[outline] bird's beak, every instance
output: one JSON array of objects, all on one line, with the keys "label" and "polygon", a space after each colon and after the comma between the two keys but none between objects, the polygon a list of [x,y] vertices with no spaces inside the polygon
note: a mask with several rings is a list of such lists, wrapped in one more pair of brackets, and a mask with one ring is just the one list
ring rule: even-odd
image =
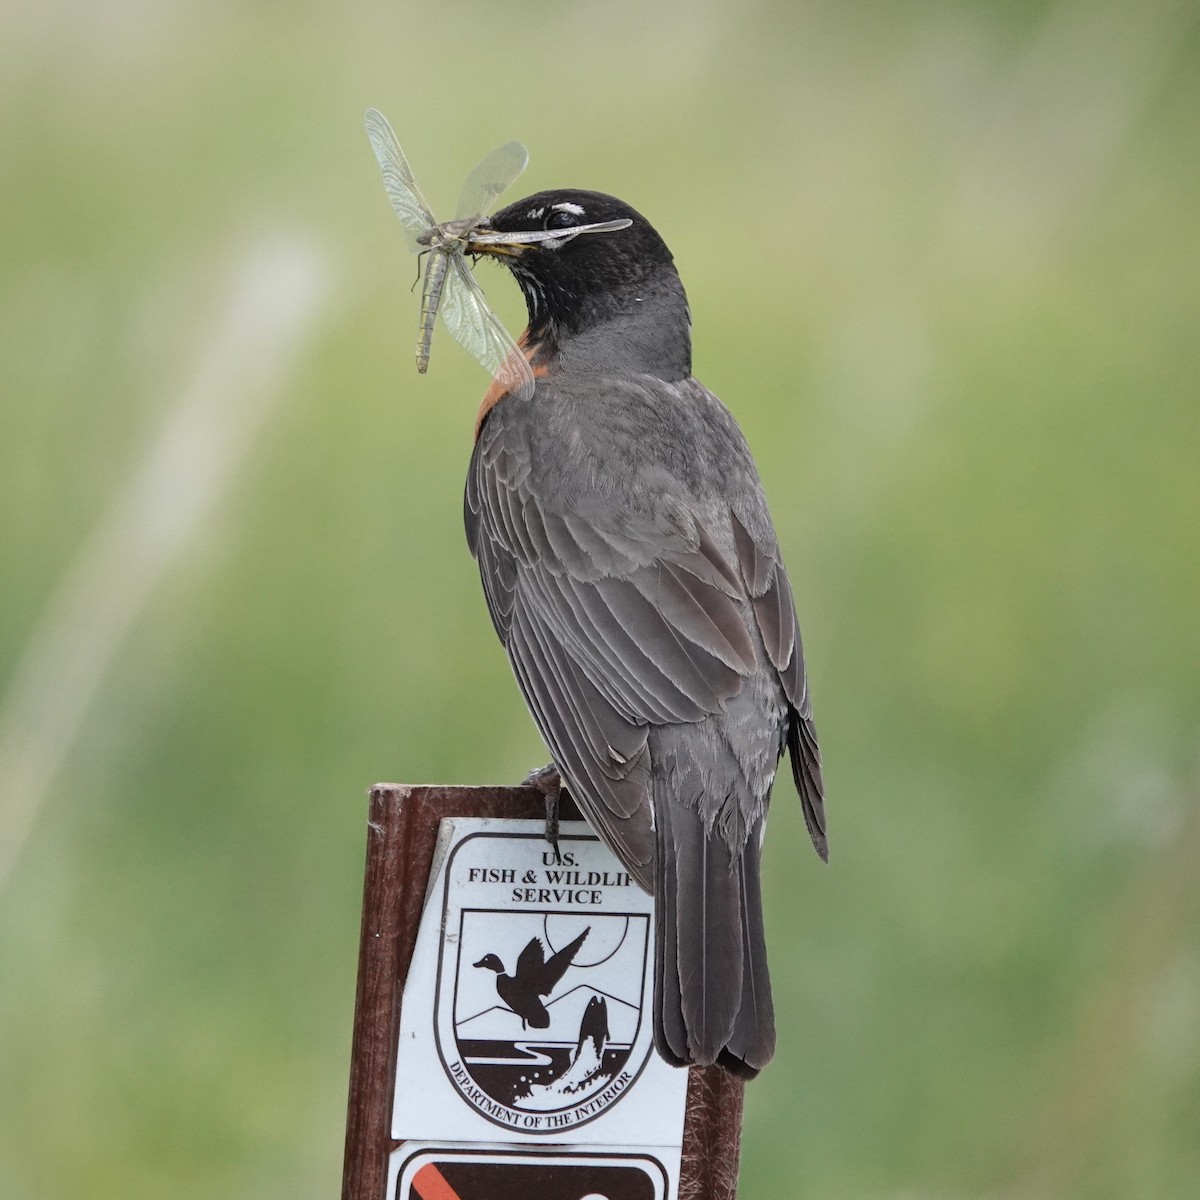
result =
[{"label": "bird's beak", "polygon": [[473,255],[483,255],[501,258],[518,257],[528,249],[528,245],[521,242],[506,240],[517,235],[503,235],[494,230],[488,218],[482,218],[475,225],[471,231],[466,248],[466,252]]},{"label": "bird's beak", "polygon": [[521,256],[545,244],[548,249],[556,249],[583,234],[613,232],[627,228],[633,223],[631,219],[625,218],[560,229],[504,232],[494,230],[489,220],[484,218],[475,225],[469,237],[466,252],[475,255],[488,255],[501,258]]}]

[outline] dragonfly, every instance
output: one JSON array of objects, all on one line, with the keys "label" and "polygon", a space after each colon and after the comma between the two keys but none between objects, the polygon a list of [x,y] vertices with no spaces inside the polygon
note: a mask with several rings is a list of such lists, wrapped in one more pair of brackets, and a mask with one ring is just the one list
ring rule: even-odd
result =
[{"label": "dragonfly", "polygon": [[479,227],[485,214],[528,164],[528,152],[520,142],[508,142],[486,156],[469,174],[460,194],[455,219],[439,223],[421,193],[410,166],[386,117],[372,107],[365,116],[366,131],[382,174],[385,190],[403,227],[410,252],[427,255],[423,280],[416,360],[419,374],[427,371],[435,321],[439,313],[452,336],[487,369],[504,389],[525,399],[531,396],[536,383],[528,360],[491,309],[466,260],[470,245],[559,240],[583,233],[614,231],[632,224],[626,219],[545,231],[508,234]]}]

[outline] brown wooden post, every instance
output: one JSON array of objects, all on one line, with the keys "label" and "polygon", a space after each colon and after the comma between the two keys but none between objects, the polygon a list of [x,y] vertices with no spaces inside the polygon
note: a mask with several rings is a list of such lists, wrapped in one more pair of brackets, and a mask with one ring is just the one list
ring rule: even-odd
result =
[{"label": "brown wooden post", "polygon": [[[359,965],[353,1035],[342,1200],[385,1200],[389,1154],[400,1145],[390,1132],[403,987],[413,954],[440,822],[445,817],[543,818],[544,795],[534,787],[459,787],[380,784],[371,789]],[[688,1085],[679,1200],[733,1200],[736,1194],[743,1094],[743,1083],[719,1068],[691,1069]],[[579,819],[579,813],[565,800],[562,818]]]}]

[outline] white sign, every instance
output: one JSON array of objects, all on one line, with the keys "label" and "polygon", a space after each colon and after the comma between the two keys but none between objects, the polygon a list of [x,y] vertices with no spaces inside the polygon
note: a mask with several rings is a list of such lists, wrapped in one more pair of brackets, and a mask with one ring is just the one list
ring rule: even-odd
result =
[{"label": "white sign", "polygon": [[559,863],[544,838],[542,821],[444,819],[417,941],[403,996],[393,1126],[396,1140],[657,1147],[678,1164],[688,1072],[665,1065],[653,1049],[651,1003],[653,984],[653,903],[583,822],[562,823]]}]

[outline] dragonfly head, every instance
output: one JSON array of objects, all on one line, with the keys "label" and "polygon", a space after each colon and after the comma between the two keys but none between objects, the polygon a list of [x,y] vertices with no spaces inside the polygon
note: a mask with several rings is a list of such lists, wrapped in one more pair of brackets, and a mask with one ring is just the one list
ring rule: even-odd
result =
[{"label": "dragonfly head", "polygon": [[447,221],[432,225],[416,236],[416,240],[420,245],[431,248],[447,246],[463,249],[469,236],[477,227],[477,223],[470,218]]}]

